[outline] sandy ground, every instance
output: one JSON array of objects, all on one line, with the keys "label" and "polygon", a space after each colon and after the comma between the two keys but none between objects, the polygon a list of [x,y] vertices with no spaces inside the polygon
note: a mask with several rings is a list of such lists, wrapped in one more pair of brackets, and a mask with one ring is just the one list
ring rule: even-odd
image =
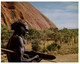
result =
[{"label": "sandy ground", "polygon": [[[56,63],[61,62],[78,62],[78,54],[71,54],[67,55],[58,55],[57,54],[56,59],[52,60],[41,60],[40,64],[42,62],[46,62],[44,63],[48,62],[51,63],[49,62],[53,63],[52,62]],[[3,59],[1,59],[3,62],[7,62],[7,58],[6,57]],[[6,56],[5,54],[4,56]],[[3,61],[3,60],[4,60],[5,61]]]},{"label": "sandy ground", "polygon": [[47,61],[49,60],[43,60],[40,62],[56,62],[54,63],[63,62],[78,62],[78,54],[70,54],[68,55],[60,55],[56,56],[56,59],[52,60]]}]

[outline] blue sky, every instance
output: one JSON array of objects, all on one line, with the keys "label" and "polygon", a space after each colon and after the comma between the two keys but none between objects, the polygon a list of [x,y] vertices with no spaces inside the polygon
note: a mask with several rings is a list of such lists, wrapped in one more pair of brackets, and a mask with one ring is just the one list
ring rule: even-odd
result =
[{"label": "blue sky", "polygon": [[78,2],[28,2],[31,4],[41,12],[53,22],[59,29],[63,29],[64,27],[70,29],[78,28]]}]

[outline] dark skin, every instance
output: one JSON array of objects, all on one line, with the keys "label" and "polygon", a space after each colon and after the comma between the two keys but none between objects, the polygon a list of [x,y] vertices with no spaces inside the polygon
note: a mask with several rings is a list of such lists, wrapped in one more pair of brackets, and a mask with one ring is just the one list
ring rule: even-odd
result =
[{"label": "dark skin", "polygon": [[7,55],[9,63],[10,62],[31,62],[35,59],[39,58],[39,56],[37,55],[31,58],[24,58],[24,54],[25,48],[24,43],[22,37],[22,36],[25,37],[25,35],[26,35],[28,31],[28,27],[26,25],[24,26],[20,26],[18,31],[18,29],[14,31],[14,33],[12,37],[10,38],[8,43],[7,46],[8,49],[12,50],[18,54],[16,54],[8,53]]}]

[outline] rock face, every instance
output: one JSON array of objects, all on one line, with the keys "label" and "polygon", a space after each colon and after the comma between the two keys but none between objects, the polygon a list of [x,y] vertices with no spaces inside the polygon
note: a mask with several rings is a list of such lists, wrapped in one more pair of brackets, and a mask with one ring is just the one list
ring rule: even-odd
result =
[{"label": "rock face", "polygon": [[46,17],[38,10],[30,4],[27,2],[1,2],[1,24],[4,24],[8,26],[9,29],[11,25],[11,24],[18,20],[18,19],[22,19],[23,21],[27,22],[28,26],[32,28],[39,29],[45,29],[52,28],[56,28],[55,24]]}]

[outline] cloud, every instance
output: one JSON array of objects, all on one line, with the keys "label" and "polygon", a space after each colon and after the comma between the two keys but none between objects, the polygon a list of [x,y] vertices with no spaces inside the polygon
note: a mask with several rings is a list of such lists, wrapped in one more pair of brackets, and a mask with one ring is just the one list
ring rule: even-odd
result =
[{"label": "cloud", "polygon": [[71,4],[73,5],[69,5],[65,8],[68,10],[77,10],[78,8],[78,4]]},{"label": "cloud", "polygon": [[79,27],[78,26],[78,24],[74,24],[70,23],[72,24],[57,24],[57,25],[60,29],[67,28],[71,29]]},{"label": "cloud", "polygon": [[45,3],[40,3],[32,4],[40,11],[52,21],[53,21],[54,24],[60,29],[64,27],[67,28],[78,28],[78,2],[55,2],[49,3],[51,2],[47,3],[49,2]]},{"label": "cloud", "polygon": [[64,27],[67,28],[78,28],[78,25],[77,27],[78,23],[78,13],[75,13],[64,10],[58,9],[60,10],[57,9],[53,10],[55,9],[48,10],[50,9],[45,9],[43,14],[48,17],[52,22],[53,20],[53,24],[54,22],[56,26],[60,29]]}]

